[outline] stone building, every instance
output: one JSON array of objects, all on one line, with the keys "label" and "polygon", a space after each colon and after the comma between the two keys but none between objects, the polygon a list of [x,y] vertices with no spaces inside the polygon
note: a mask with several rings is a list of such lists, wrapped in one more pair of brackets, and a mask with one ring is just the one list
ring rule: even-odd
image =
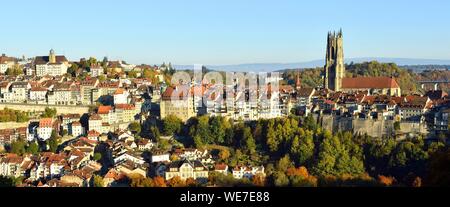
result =
[{"label": "stone building", "polygon": [[55,76],[61,76],[67,73],[67,70],[70,65],[68,61],[65,56],[56,56],[54,50],[50,50],[49,56],[39,56],[35,58],[34,63],[36,72],[36,76],[40,76],[41,77],[46,75]]}]

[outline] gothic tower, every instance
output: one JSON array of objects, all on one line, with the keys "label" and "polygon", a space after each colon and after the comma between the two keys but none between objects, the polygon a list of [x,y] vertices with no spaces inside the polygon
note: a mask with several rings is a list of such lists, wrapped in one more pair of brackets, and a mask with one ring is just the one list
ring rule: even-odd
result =
[{"label": "gothic tower", "polygon": [[342,85],[342,80],[345,76],[344,54],[343,49],[343,35],[341,29],[338,34],[329,32],[328,34],[328,38],[326,56],[326,64],[324,68],[324,87],[331,90],[336,91],[341,91]]}]

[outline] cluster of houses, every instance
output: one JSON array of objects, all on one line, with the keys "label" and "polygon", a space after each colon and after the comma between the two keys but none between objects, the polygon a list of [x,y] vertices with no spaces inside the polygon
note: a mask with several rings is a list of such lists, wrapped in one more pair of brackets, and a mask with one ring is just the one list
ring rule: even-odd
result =
[{"label": "cluster of houses", "polygon": [[24,186],[43,186],[44,184],[51,187],[79,187],[88,186],[93,175],[101,170],[101,164],[91,160],[89,152],[74,148],[74,150],[62,152],[58,154],[48,152],[44,152],[37,155],[26,154],[21,156],[14,154],[4,154],[0,156],[0,175],[3,176],[19,178],[23,178],[24,180],[22,184]]},{"label": "cluster of houses", "polygon": [[[288,85],[279,86],[277,91],[271,91],[269,86],[264,89],[245,90],[239,91],[235,90],[239,85],[219,85],[202,83],[201,85],[193,83],[169,87],[161,94],[160,109],[161,119],[173,114],[186,122],[192,117],[202,115],[219,116],[237,120],[251,121],[289,116],[293,112],[298,115],[307,116],[311,114],[317,117],[330,117],[335,120],[345,118],[349,121],[360,121],[344,127],[339,127],[339,130],[366,133],[375,137],[391,134],[387,132],[378,130],[379,132],[367,133],[367,123],[379,121],[388,128],[394,128],[395,123],[401,124],[404,133],[419,133],[434,135],[448,131],[448,114],[450,106],[450,98],[446,92],[439,90],[429,91],[423,95],[407,95],[401,96],[397,82],[393,78],[379,77],[364,78],[363,84],[357,84],[354,79],[344,80],[344,87],[340,92],[322,88],[302,88],[299,77],[295,87]],[[330,130],[335,129],[338,123],[329,125]],[[252,94],[256,94],[256,99],[251,99]],[[261,96],[267,96],[267,99],[261,99]]]},{"label": "cluster of houses", "polygon": [[124,79],[105,81],[101,81],[97,78],[90,78],[83,81],[79,81],[62,76],[46,76],[42,77],[30,76],[0,76],[0,103],[6,103],[29,104],[52,105],[70,106],[83,105],[94,105],[98,102],[116,104],[128,104],[134,101],[133,98],[149,91],[149,87],[152,83],[147,79],[136,79],[132,80]]},{"label": "cluster of houses", "polygon": [[[20,62],[16,59],[2,55],[0,58],[0,73],[4,74],[6,70],[18,66],[25,71],[24,75],[17,76],[15,75],[8,76],[3,74],[0,78],[0,103],[20,103],[58,105],[94,105],[98,102],[103,102],[105,101],[117,104],[125,104],[130,103],[134,93],[140,93],[147,92],[151,81],[147,79],[138,78],[131,81],[127,77],[126,72],[135,71],[139,78],[145,69],[151,69],[155,74],[157,81],[161,82],[165,79],[161,73],[162,70],[171,70],[173,66],[164,64],[161,66],[134,65],[126,64],[122,61],[108,61],[104,67],[99,64],[93,65],[87,69],[78,69],[87,71],[78,71],[77,73],[86,72],[90,78],[82,81],[79,81],[67,76],[68,69],[72,64],[67,60],[65,56],[58,56],[51,49],[49,56],[39,56],[24,62]],[[115,75],[111,81],[100,81],[100,76],[107,76],[113,74]]]},{"label": "cluster of houses", "polygon": [[[168,180],[178,176],[181,180],[193,179],[200,183],[207,183],[210,172],[214,171],[226,175],[231,174],[235,179],[250,178],[256,175],[265,176],[264,166],[257,167],[239,166],[230,170],[226,164],[216,162],[214,157],[206,150],[177,148],[169,152],[161,151],[154,142],[148,139],[137,139],[128,131],[117,131],[106,137],[102,137],[98,134],[93,137],[81,137],[69,141],[62,146],[59,153],[43,152],[35,155],[25,154],[21,156],[14,154],[0,154],[0,176],[20,178],[24,180],[22,186],[27,187],[87,187],[93,185],[94,175],[102,176],[103,186],[124,186],[128,184],[127,179],[137,176],[144,177],[160,176]],[[100,159],[97,155],[101,155]]]}]

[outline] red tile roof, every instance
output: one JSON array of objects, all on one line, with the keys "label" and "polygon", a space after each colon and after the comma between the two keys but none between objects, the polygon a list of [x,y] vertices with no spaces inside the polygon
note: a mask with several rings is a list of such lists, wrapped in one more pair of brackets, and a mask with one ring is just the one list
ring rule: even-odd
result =
[{"label": "red tile roof", "polygon": [[51,118],[43,118],[45,119],[40,119],[39,123],[39,127],[52,127],[53,119]]},{"label": "red tile roof", "polygon": [[119,95],[124,93],[126,91],[122,88],[119,88],[115,91],[114,95]]},{"label": "red tile roof", "polygon": [[342,88],[347,89],[363,89],[372,88],[376,89],[393,88],[399,88],[399,86],[395,79],[387,77],[357,77],[355,78],[343,78],[342,83]]},{"label": "red tile roof", "polygon": [[108,114],[111,110],[112,112],[112,107],[110,106],[99,106],[98,109],[98,114]]},{"label": "red tile roof", "polygon": [[226,170],[228,166],[224,163],[220,163],[222,164],[216,164],[215,166],[215,170],[219,170],[222,171]]},{"label": "red tile roof", "polygon": [[96,137],[100,136],[100,133],[94,130],[92,130],[88,132],[88,137]]},{"label": "red tile roof", "polygon": [[97,114],[92,114],[89,119],[90,120],[102,120],[102,118]]},{"label": "red tile roof", "polygon": [[131,104],[116,104],[116,109],[130,110],[134,110],[135,108],[135,106]]}]

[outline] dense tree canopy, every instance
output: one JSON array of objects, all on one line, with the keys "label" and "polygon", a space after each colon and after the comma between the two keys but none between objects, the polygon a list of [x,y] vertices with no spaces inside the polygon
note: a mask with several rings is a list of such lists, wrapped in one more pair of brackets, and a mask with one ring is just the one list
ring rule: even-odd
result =
[{"label": "dense tree canopy", "polygon": [[28,113],[21,111],[14,110],[6,108],[4,110],[0,110],[0,122],[17,122],[21,123],[29,121]]},{"label": "dense tree canopy", "polygon": [[180,132],[181,129],[183,124],[181,120],[176,116],[172,115],[168,115],[163,121],[164,129],[164,135],[169,136],[171,136]]}]

